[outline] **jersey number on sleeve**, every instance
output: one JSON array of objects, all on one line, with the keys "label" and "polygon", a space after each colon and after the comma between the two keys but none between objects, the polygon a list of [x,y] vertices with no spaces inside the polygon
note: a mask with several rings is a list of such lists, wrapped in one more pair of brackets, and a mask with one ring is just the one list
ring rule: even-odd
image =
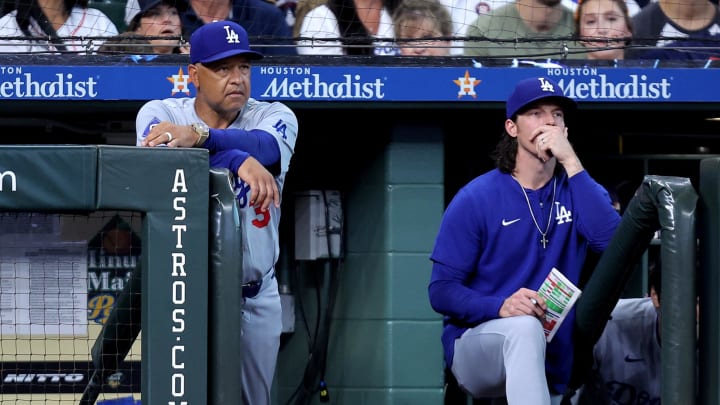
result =
[{"label": "jersey number on sleeve", "polygon": [[[248,208],[248,196],[251,190],[249,185],[237,178],[235,193],[240,209],[244,209]],[[249,207],[254,209],[256,218],[251,221],[252,225],[258,228],[262,228],[267,226],[271,219],[270,210],[262,211],[260,207]]]}]

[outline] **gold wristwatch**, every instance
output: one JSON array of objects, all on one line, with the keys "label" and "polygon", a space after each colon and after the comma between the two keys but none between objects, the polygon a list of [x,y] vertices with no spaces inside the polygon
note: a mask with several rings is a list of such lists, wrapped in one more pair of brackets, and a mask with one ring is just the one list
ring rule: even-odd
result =
[{"label": "gold wristwatch", "polygon": [[208,126],[201,122],[196,122],[191,124],[192,130],[200,136],[192,147],[201,147],[209,137],[209,130]]}]

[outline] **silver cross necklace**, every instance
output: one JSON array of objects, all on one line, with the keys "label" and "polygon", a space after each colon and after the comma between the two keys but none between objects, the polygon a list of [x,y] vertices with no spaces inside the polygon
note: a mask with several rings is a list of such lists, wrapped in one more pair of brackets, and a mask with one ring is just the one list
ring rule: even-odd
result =
[{"label": "silver cross necklace", "polygon": [[552,218],[552,207],[554,206],[556,191],[557,177],[554,178],[552,200],[547,225],[545,231],[543,232],[535,217],[529,198],[524,188],[517,178],[513,176],[512,177],[519,185],[526,200],[530,213],[532,219],[535,226],[541,235],[541,239],[540,241],[545,249],[546,249],[548,243],[547,234],[549,230]]}]

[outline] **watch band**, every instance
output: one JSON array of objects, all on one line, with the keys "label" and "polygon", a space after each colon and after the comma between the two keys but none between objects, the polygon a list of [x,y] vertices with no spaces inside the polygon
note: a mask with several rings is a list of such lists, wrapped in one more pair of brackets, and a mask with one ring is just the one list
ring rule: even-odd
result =
[{"label": "watch band", "polygon": [[203,145],[209,136],[209,128],[205,124],[198,122],[191,124],[192,128],[199,136],[193,147],[199,147]]}]

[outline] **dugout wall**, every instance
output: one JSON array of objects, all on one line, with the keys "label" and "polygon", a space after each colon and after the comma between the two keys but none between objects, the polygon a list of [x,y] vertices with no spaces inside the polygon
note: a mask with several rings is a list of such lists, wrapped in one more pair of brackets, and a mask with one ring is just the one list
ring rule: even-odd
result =
[{"label": "dugout wall", "polygon": [[155,404],[207,403],[208,379],[208,316],[208,225],[209,199],[208,155],[207,150],[155,148],[140,148],[120,146],[0,146],[0,211],[85,212],[104,210],[126,210],[142,212],[142,289],[144,298],[142,304],[143,333],[142,344],[142,403]]}]

